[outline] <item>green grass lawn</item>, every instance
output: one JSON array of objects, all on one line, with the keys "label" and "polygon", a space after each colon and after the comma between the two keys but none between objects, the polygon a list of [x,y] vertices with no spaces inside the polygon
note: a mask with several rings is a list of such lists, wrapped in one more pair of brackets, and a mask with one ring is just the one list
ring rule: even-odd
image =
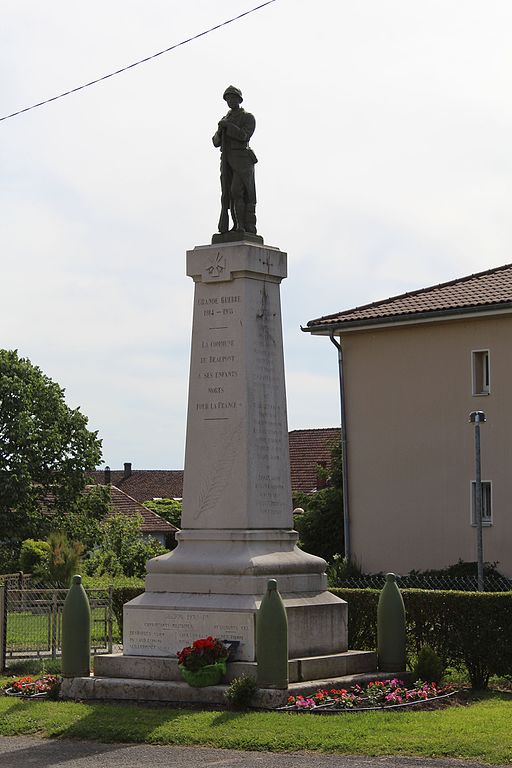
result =
[{"label": "green grass lawn", "polygon": [[374,712],[333,716],[319,716],[269,712],[200,711],[135,705],[40,701],[24,701],[0,696],[0,736],[36,734],[46,737],[87,739],[100,741],[179,745],[196,745],[247,750],[296,751],[308,750],[350,754],[464,758],[496,765],[512,763],[512,694],[493,692],[472,700],[469,704],[431,711],[414,711]]},{"label": "green grass lawn", "polygon": [[[7,628],[7,651],[17,651],[21,650],[32,651],[42,651],[51,649],[51,626],[49,614],[39,614],[25,611],[8,613]],[[91,610],[91,636],[92,642],[101,645],[106,632],[105,621],[105,611],[102,607]],[[120,632],[114,619],[113,624],[113,641],[118,643]]]}]

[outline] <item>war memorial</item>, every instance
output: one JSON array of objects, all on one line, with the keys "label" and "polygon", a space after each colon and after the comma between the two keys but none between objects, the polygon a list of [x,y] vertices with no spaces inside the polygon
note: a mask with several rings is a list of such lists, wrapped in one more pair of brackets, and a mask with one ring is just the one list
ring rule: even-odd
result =
[{"label": "war memorial", "polygon": [[[347,651],[347,603],[327,591],[326,562],[299,549],[293,525],[280,299],[280,283],[287,275],[287,253],[265,243],[256,228],[255,155],[248,143],[255,129],[255,118],[243,109],[241,90],[230,85],[223,94],[229,110],[219,122],[212,143],[221,153],[221,210],[218,228],[210,244],[198,246],[187,252],[186,272],[195,281],[183,500],[182,529],[177,534],[178,546],[172,551],[148,562],[144,593],[124,606],[123,653],[96,657],[93,676],[65,680],[64,696],[79,698],[222,702],[222,686],[194,690],[180,679],[176,654],[182,647],[209,635],[237,643],[234,659],[228,666],[226,681],[243,673],[256,675],[258,653],[254,621],[269,579],[276,579],[288,617],[289,684],[326,681],[377,669],[375,653]],[[287,695],[286,690],[261,692],[259,702],[276,705]]]}]

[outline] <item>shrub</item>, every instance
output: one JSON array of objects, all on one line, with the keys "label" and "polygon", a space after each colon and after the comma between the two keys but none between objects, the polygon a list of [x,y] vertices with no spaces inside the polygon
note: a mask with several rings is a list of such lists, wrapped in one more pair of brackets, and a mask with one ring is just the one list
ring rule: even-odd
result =
[{"label": "shrub", "polygon": [[442,680],[445,670],[443,662],[437,653],[432,649],[430,645],[426,644],[420,649],[413,668],[414,678],[416,681],[420,680],[425,682],[438,684]]},{"label": "shrub", "polygon": [[50,556],[50,546],[48,542],[43,540],[26,539],[22,542],[19,560],[19,569],[25,573],[33,573],[46,568],[48,564]]},{"label": "shrub", "polygon": [[377,608],[380,591],[369,589],[350,589],[334,588],[329,590],[340,597],[348,603],[348,636],[349,648],[361,650],[375,650],[377,646]]},{"label": "shrub", "polygon": [[112,607],[113,613],[118,624],[121,634],[123,629],[123,607],[125,603],[144,592],[144,586],[142,583],[141,586],[136,586],[114,587],[113,592]]},{"label": "shrub", "polygon": [[328,584],[333,586],[342,585],[345,580],[356,577],[360,577],[362,573],[360,565],[356,559],[350,559],[338,553],[332,557],[332,559],[328,565],[327,572]]},{"label": "shrub", "polygon": [[224,696],[230,708],[238,710],[245,709],[249,707],[257,690],[256,680],[252,677],[244,674],[242,676],[234,678],[225,692]]},{"label": "shrub", "polygon": [[149,559],[167,552],[154,537],[142,538],[140,531],[143,516],[137,515],[129,517],[122,514],[114,514],[100,524],[100,534],[99,545],[89,556],[85,563],[87,574],[95,576],[118,576],[122,575],[129,576],[143,577],[146,572],[146,564]]},{"label": "shrub", "polygon": [[50,550],[48,562],[46,568],[41,570],[41,574],[46,582],[59,587],[69,587],[73,575],[80,572],[80,564],[83,547],[79,542],[70,542],[65,533],[59,532],[52,532],[48,537],[48,542]]},{"label": "shrub", "polygon": [[331,451],[331,465],[329,471],[319,466],[316,471],[328,485],[313,493],[308,494],[297,491],[293,496],[294,507],[302,508],[304,512],[294,516],[294,526],[299,534],[299,546],[309,553],[323,558],[327,561],[331,560],[333,556],[342,552],[344,547],[343,530],[342,458],[340,443],[335,443]]},{"label": "shrub", "polygon": [[[512,592],[486,593],[429,590],[402,590],[406,611],[408,658],[417,655],[425,644],[429,644],[439,656],[444,666],[466,667],[473,688],[486,688],[491,674],[506,676],[512,674]],[[379,590],[332,589],[333,593],[346,600],[349,606],[348,618],[349,647],[361,649],[374,649],[376,645],[376,625]]]}]

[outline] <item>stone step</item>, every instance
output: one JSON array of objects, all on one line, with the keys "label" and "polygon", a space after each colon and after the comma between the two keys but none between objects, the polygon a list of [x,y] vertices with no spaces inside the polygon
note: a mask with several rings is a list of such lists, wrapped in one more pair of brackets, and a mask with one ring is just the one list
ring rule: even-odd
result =
[{"label": "stone step", "polygon": [[[377,667],[376,653],[371,651],[349,651],[337,654],[289,659],[289,683],[340,677],[374,671]],[[120,654],[97,655],[94,660],[94,673],[96,677],[180,682],[182,680],[178,667],[177,659],[169,657],[131,656]],[[246,674],[256,677],[257,662],[232,662],[227,665],[226,681],[229,682],[236,677]]]},{"label": "stone step", "polygon": [[[65,699],[153,702],[176,704],[211,706],[226,705],[224,694],[228,686],[224,685],[211,686],[203,688],[194,688],[182,681],[123,678],[108,678],[92,676],[64,679],[61,690],[61,697]],[[358,683],[363,685],[374,680],[382,680],[394,677],[403,677],[403,673],[381,672],[372,672],[305,682],[297,682],[290,685],[287,690],[267,689],[258,689],[251,706],[255,708],[272,709],[286,705],[290,695],[310,695],[320,689],[343,688],[348,689]]]}]

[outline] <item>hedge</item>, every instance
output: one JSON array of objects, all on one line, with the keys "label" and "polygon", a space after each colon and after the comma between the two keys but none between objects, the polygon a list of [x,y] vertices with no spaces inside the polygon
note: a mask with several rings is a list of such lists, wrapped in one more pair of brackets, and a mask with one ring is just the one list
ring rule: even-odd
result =
[{"label": "hedge", "polygon": [[119,627],[121,634],[123,629],[123,605],[145,591],[143,583],[140,585],[131,585],[118,587],[114,586],[113,590],[112,605],[112,610]]},{"label": "hedge", "polygon": [[[412,589],[402,591],[406,611],[407,641],[408,656],[410,660],[426,642],[437,652],[446,665],[457,667],[466,667],[473,688],[487,688],[490,675],[512,676],[512,592],[486,593]],[[349,647],[356,649],[376,649],[377,633],[376,624],[379,590],[332,588],[332,592],[348,602],[348,616]]]},{"label": "hedge", "polygon": [[[423,645],[428,644],[439,654],[445,665],[461,668],[466,667],[473,688],[487,688],[490,675],[512,676],[512,592],[486,593],[412,589],[402,590],[406,611],[407,641],[408,656],[411,661]],[[350,649],[373,650],[377,647],[377,607],[380,591],[372,589],[354,589],[332,588],[331,592],[348,602],[348,639]],[[144,586],[140,583],[113,587],[113,611],[122,632],[123,605],[144,591]]]}]

